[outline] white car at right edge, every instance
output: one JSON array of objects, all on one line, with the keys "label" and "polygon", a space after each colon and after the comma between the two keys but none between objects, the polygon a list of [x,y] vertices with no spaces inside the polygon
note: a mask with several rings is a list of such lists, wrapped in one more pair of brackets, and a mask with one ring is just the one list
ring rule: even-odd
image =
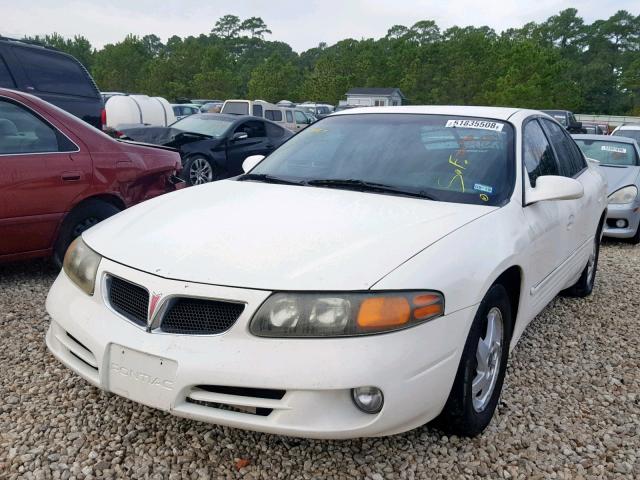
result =
[{"label": "white car at right edge", "polygon": [[174,192],[133,207],[84,232],[70,247],[46,303],[52,321],[47,336],[47,347],[61,362],[94,385],[140,403],[184,417],[234,427],[302,437],[341,438],[392,435],[433,421],[446,432],[473,437],[486,429],[499,402],[509,354],[531,320],[560,292],[583,298],[594,289],[602,227],[607,214],[606,182],[561,125],[539,111],[482,107],[417,106],[351,109],[327,116],[291,138],[266,158],[253,156],[244,160],[245,175]]}]

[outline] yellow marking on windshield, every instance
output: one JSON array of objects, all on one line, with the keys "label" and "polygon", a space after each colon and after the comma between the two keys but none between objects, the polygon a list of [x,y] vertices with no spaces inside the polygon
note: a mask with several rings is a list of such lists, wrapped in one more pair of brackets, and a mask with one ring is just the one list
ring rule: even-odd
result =
[{"label": "yellow marking on windshield", "polygon": [[462,161],[466,165],[468,164],[468,160],[459,160],[455,159],[450,155],[448,162],[455,167],[454,171],[454,175],[451,179],[449,183],[447,188],[451,189],[453,184],[456,182],[459,182],[461,189],[463,193],[465,192],[464,175],[463,171],[467,168],[457,162]]}]

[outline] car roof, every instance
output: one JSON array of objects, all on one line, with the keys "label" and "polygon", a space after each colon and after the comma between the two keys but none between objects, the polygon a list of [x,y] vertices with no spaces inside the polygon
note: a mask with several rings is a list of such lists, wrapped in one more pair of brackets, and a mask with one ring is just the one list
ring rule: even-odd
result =
[{"label": "car roof", "polygon": [[521,112],[535,114],[540,114],[540,111],[506,107],[461,106],[393,106],[389,107],[360,107],[342,110],[331,115],[348,115],[374,113],[394,113],[417,114],[431,114],[490,118],[494,119],[507,120],[515,114]]},{"label": "car roof", "polygon": [[634,139],[621,136],[604,135],[590,134],[575,134],[571,136],[575,139],[605,141],[631,144],[636,143]]},{"label": "car roof", "polygon": [[630,124],[628,125],[622,125],[617,128],[618,132],[620,130],[640,130],[640,124]]}]

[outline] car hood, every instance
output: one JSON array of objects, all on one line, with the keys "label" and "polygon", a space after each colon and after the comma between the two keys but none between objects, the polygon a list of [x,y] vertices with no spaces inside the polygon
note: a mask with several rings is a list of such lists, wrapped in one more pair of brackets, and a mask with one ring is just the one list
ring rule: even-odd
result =
[{"label": "car hood", "polygon": [[272,290],[364,290],[411,257],[449,233],[481,216],[494,211],[496,207],[446,203],[405,197],[322,188],[224,180],[187,189],[159,197],[122,212],[85,232],[83,238],[89,246],[103,256],[131,267],[167,278],[209,284]]},{"label": "car hood", "polygon": [[636,166],[619,167],[617,166],[607,166],[602,164],[598,167],[600,171],[606,179],[608,184],[608,190],[607,194],[609,195],[623,187],[636,184],[637,182],[640,171],[640,167]]},{"label": "car hood", "polygon": [[220,141],[213,137],[185,131],[171,127],[145,126],[118,129],[128,138],[137,142],[166,146],[178,149],[183,145],[204,140],[211,140],[215,142]]}]

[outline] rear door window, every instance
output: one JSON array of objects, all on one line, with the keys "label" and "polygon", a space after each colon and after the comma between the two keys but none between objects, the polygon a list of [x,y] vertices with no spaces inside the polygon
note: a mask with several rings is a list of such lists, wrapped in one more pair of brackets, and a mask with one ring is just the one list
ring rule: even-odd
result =
[{"label": "rear door window", "polygon": [[0,155],[39,153],[49,153],[63,151],[75,151],[75,146],[65,137],[48,124],[27,109],[8,101],[0,99]]},{"label": "rear door window", "polygon": [[286,118],[288,123],[293,123],[293,116],[291,111],[287,110],[286,113]]},{"label": "rear door window", "polygon": [[523,147],[524,163],[532,186],[535,187],[537,178],[546,175],[559,175],[559,169],[550,145],[542,129],[536,120],[532,120],[527,123],[524,128]]},{"label": "rear door window", "polygon": [[282,111],[278,110],[265,110],[265,117],[269,120],[281,122],[283,118],[282,113]]},{"label": "rear door window", "polygon": [[256,104],[254,104],[253,107],[253,115],[258,117],[262,117],[263,115],[263,109],[262,105]]},{"label": "rear door window", "polygon": [[59,53],[43,49],[15,47],[16,56],[22,65],[27,76],[37,91],[78,96],[97,97],[98,93],[84,68],[74,59]]},{"label": "rear door window", "polygon": [[15,88],[15,83],[11,74],[8,69],[7,65],[0,55],[0,87],[9,88]]},{"label": "rear door window", "polygon": [[564,129],[557,124],[546,119],[541,119],[542,124],[546,132],[555,151],[560,168],[560,174],[567,177],[574,177],[586,167],[586,163],[579,149]]}]

